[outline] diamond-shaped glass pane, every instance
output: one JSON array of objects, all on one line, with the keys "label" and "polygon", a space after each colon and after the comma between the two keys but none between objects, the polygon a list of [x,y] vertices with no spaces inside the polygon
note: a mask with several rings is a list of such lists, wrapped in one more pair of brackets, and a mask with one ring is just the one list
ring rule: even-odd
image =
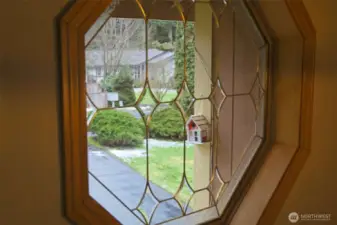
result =
[{"label": "diamond-shaped glass pane", "polygon": [[212,196],[212,195],[208,189],[201,189],[203,190],[196,191],[191,197],[188,204],[186,214],[189,214],[215,205],[215,202]]},{"label": "diamond-shaped glass pane", "polygon": [[254,104],[255,109],[256,113],[255,124],[256,129],[255,134],[260,137],[264,137],[264,133],[265,109],[265,101],[266,99],[265,92],[262,87],[260,83],[260,78],[258,77],[254,85],[250,95]]},{"label": "diamond-shaped glass pane", "polygon": [[193,195],[193,191],[190,184],[189,183],[186,178],[184,178],[181,184],[180,190],[179,191],[176,195],[175,198],[178,200],[184,211],[185,213],[187,210],[189,200],[192,196]]},{"label": "diamond-shaped glass pane", "polygon": [[147,85],[142,91],[137,94],[138,102],[138,106],[142,111],[145,119],[147,119],[147,117],[151,115],[152,112],[157,105],[156,99],[151,91]]},{"label": "diamond-shaped glass pane", "polygon": [[159,224],[164,222],[170,220],[183,216],[183,210],[175,199],[170,199],[159,203],[159,204],[155,211],[149,224]]},{"label": "diamond-shaped glass pane", "polygon": [[215,199],[216,202],[220,196],[221,197],[222,194],[225,188],[227,183],[224,182],[219,172],[218,168],[216,168],[214,172],[208,189],[210,190],[213,195]]},{"label": "diamond-shaped glass pane", "polygon": [[158,201],[153,194],[152,195],[151,189],[148,188],[140,204],[137,209],[143,216],[146,220],[146,222],[148,225],[150,221],[154,212],[156,209],[159,203]]},{"label": "diamond-shaped glass pane", "polygon": [[216,115],[219,116],[221,108],[226,98],[226,95],[222,87],[220,80],[217,80],[216,83],[215,88],[214,86],[213,92],[211,96],[211,100],[213,104],[213,106],[216,110]]},{"label": "diamond-shaped glass pane", "polygon": [[181,90],[180,91],[177,101],[177,102],[183,111],[184,114],[186,118],[193,114],[193,107],[194,99],[189,90],[185,82],[184,82]]},{"label": "diamond-shaped glass pane", "polygon": [[256,112],[256,115],[257,117],[263,108],[260,106],[263,106],[263,102],[265,93],[261,85],[260,78],[257,74],[257,76],[250,94],[252,98]]},{"label": "diamond-shaped glass pane", "polygon": [[233,106],[234,104],[233,125],[233,137],[232,142],[233,140],[232,153],[232,164],[231,162],[232,173],[236,173],[235,172],[242,160],[245,153],[255,134],[255,127],[256,113],[254,105],[249,95],[244,95],[242,96],[238,96],[234,97],[234,101]]}]

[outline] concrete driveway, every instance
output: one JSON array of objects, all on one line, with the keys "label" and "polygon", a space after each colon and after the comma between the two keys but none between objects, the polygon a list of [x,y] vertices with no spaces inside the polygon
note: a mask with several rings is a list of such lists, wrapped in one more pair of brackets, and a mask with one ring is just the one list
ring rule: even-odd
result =
[{"label": "concrete driveway", "polygon": [[[146,179],[127,165],[122,162],[118,159],[102,150],[89,146],[88,153],[89,177],[89,187],[91,196],[105,208],[109,212],[119,220],[123,225],[130,225],[143,224],[113,196],[112,193],[118,198],[123,201],[128,208],[133,209],[136,207],[143,195],[146,185]],[[179,205],[173,200],[160,203],[160,204],[155,213],[151,224],[156,224],[182,215]],[[157,203],[150,193],[146,193],[141,208],[149,216]],[[168,199],[172,197],[172,195],[160,187],[150,182],[150,185],[153,191],[160,200]]]}]

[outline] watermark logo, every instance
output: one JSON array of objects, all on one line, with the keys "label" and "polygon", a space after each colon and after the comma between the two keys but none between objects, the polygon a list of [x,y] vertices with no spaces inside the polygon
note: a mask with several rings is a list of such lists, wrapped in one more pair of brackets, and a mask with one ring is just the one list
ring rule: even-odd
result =
[{"label": "watermark logo", "polygon": [[300,221],[330,221],[331,219],[331,214],[325,213],[308,213],[300,214],[296,212],[291,212],[290,214],[289,212],[288,218],[291,223],[296,223]]},{"label": "watermark logo", "polygon": [[299,219],[299,214],[295,212],[291,212],[288,216],[289,221],[292,223],[297,223],[298,222],[300,218]]}]

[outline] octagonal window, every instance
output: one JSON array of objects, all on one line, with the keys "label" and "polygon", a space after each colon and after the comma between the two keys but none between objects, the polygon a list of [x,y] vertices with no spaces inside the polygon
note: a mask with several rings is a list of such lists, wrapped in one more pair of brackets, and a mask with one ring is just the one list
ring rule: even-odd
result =
[{"label": "octagonal window", "polygon": [[111,2],[107,7],[94,10],[97,15],[86,31],[83,38],[84,46],[79,48],[79,60],[84,59],[82,71],[77,75],[84,86],[80,95],[86,99],[85,106],[79,110],[86,110],[86,139],[88,195],[121,224],[198,224],[207,222],[221,217],[242,174],[265,138],[265,124],[267,89],[267,64],[268,45],[242,1],[162,1],[116,1]]}]

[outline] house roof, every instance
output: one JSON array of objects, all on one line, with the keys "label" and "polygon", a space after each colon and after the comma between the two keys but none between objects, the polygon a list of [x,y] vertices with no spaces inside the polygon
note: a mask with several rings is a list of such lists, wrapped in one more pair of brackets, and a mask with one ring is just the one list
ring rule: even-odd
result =
[{"label": "house roof", "polygon": [[205,116],[201,115],[192,115],[187,122],[188,125],[192,120],[201,130],[207,130],[209,128],[209,124]]},{"label": "house roof", "polygon": [[[135,50],[125,49],[127,50],[123,50],[123,53],[120,61],[121,65],[138,65],[146,62],[146,51],[144,50]],[[103,50],[86,50],[86,64],[89,66],[103,66],[104,64],[104,60],[103,56],[104,52]],[[148,53],[149,63],[155,63],[165,59],[173,57],[174,53],[169,51],[163,51],[156,49],[148,49]],[[109,51],[112,53],[113,50]]]}]

